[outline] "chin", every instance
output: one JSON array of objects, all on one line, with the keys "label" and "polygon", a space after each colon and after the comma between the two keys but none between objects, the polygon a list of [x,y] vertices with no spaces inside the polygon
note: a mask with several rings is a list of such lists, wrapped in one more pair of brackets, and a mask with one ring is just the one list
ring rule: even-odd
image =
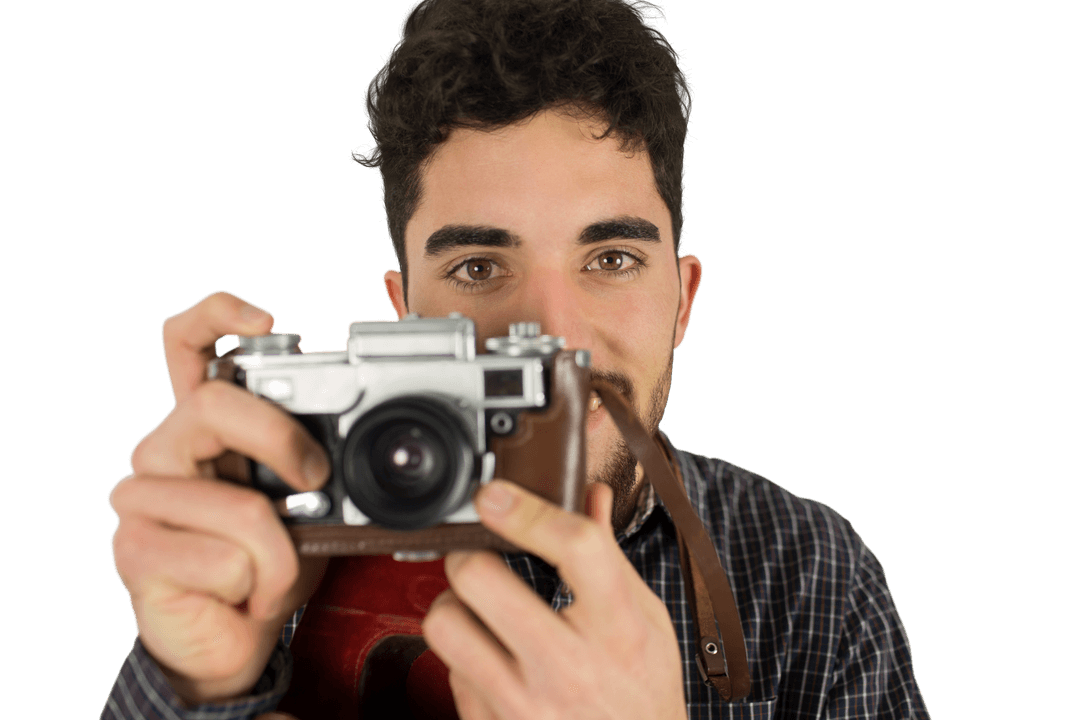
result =
[{"label": "chin", "polygon": [[590,417],[590,426],[587,431],[587,453],[586,472],[587,482],[603,482],[611,486],[615,493],[615,502],[619,501],[619,495],[629,493],[634,483],[636,463],[630,450],[624,441],[621,434],[608,414],[601,409],[597,413],[603,415],[593,423]]}]

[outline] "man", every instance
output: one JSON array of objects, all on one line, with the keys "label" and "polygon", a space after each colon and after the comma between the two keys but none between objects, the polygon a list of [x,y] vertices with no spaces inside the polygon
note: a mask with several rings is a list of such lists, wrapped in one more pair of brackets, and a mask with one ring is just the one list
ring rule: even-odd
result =
[{"label": "man", "polygon": [[[476,320],[479,339],[504,334],[511,321],[536,321],[571,347],[591,350],[595,374],[625,390],[649,430],[656,433],[668,398],[674,349],[684,337],[702,270],[696,257],[680,256],[682,150],[689,106],[684,81],[666,41],[643,25],[637,12],[616,0],[429,0],[410,15],[402,42],[372,87],[368,105],[378,150],[364,162],[382,167],[390,232],[402,269],[383,278],[396,312],[439,317],[456,310]],[[753,684],[748,701],[725,706],[695,670],[693,632],[670,518],[626,448],[605,409],[594,405],[588,419],[588,515],[567,514],[506,482],[494,482],[476,498],[484,524],[533,554],[507,562],[494,553],[452,553],[445,563],[451,590],[435,599],[423,624],[425,640],[448,668],[457,710],[463,718],[582,717],[926,717],[902,627],[876,561],[842,517],[723,462],[674,452],[689,496],[716,546],[740,608]],[[217,337],[269,332],[271,316],[222,293],[167,321],[164,341],[178,406],[132,455],[135,474],[118,485],[111,499],[121,519],[114,543],[118,570],[131,593],[140,635],[105,709],[105,717],[250,717],[274,708],[288,682],[289,655],[281,629],[311,595],[326,561],[299,557],[265,497],[217,479],[238,454],[257,459],[299,490],[321,487],[330,472],[325,455],[303,428],[279,409],[234,387],[203,380]]]}]

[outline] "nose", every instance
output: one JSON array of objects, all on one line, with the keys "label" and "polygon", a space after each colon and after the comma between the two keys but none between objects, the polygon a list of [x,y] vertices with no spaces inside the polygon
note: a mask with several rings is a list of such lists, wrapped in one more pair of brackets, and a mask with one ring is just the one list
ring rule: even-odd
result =
[{"label": "nose", "polygon": [[567,277],[565,272],[555,269],[546,269],[532,272],[519,289],[520,297],[515,308],[522,313],[522,320],[539,323],[542,333],[566,338],[566,348],[589,348],[589,329],[591,324],[588,315],[588,306],[575,279]]}]

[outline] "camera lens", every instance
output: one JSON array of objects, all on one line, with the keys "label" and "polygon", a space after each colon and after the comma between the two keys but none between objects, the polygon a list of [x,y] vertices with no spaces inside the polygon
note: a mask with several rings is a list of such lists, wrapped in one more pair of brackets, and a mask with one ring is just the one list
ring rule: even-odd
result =
[{"label": "camera lens", "polygon": [[437,437],[432,437],[425,427],[411,422],[405,422],[398,426],[389,428],[375,441],[374,456],[380,460],[376,467],[375,480],[387,493],[404,499],[421,497],[432,489],[439,480],[445,463],[445,455]]},{"label": "camera lens", "polygon": [[378,406],[362,416],[350,430],[344,446],[343,473],[346,489],[355,506],[374,523],[397,530],[416,530],[437,524],[457,509],[470,497],[474,478],[475,456],[470,434],[465,430],[463,418],[449,405],[430,397],[408,397],[396,399]]}]

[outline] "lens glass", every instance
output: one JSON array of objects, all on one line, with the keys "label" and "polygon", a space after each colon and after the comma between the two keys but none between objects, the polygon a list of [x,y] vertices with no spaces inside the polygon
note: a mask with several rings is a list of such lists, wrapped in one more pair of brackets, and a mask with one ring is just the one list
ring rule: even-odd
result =
[{"label": "lens glass", "polygon": [[388,401],[372,409],[358,420],[349,431],[341,454],[343,477],[347,494],[358,510],[375,524],[398,530],[414,530],[433,526],[461,507],[471,495],[473,486],[475,449],[457,408],[436,398],[408,396]]},{"label": "lens glass", "polygon": [[421,425],[407,422],[390,426],[374,441],[375,479],[382,489],[395,498],[404,500],[422,497],[437,486],[446,467],[445,450],[437,437]]}]

